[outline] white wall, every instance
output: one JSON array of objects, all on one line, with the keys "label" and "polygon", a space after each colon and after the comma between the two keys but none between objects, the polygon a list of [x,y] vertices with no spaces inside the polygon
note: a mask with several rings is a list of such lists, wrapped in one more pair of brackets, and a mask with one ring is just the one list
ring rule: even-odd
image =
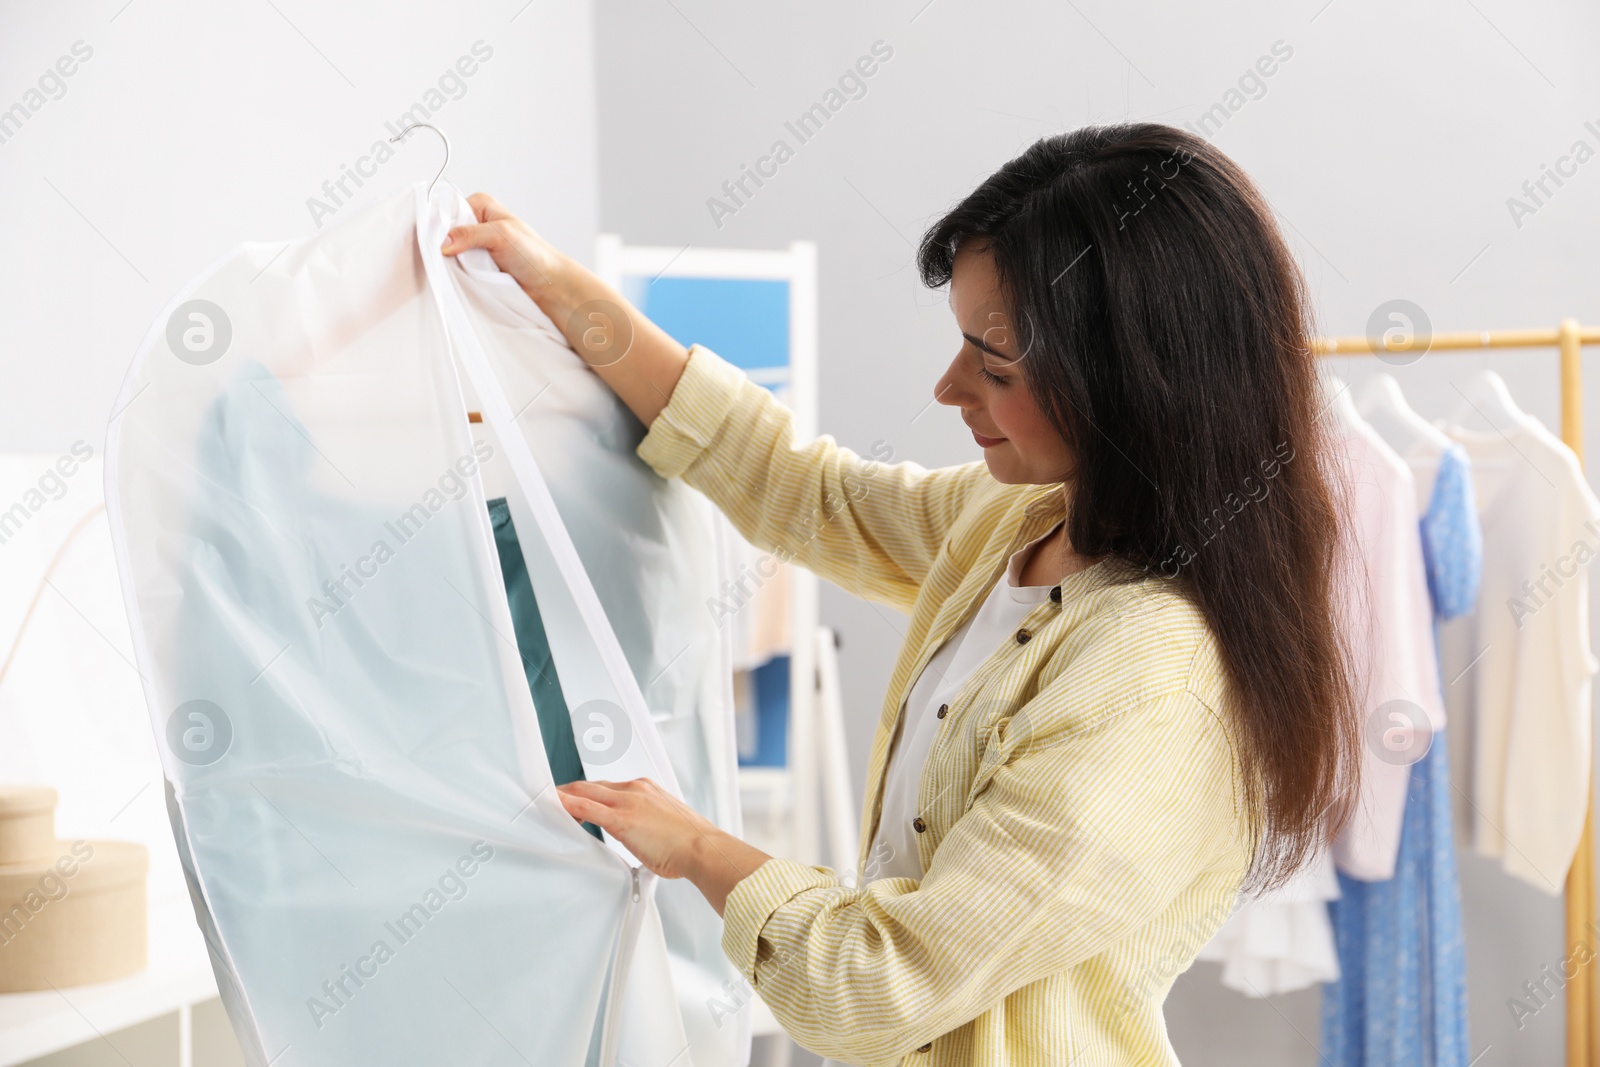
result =
[{"label": "white wall", "polygon": [[[386,128],[448,75],[433,121],[452,138],[450,176],[466,192],[489,188],[524,207],[553,205],[538,221],[551,238],[581,251],[592,248],[596,224],[596,163],[588,3],[315,3],[299,0],[220,5],[178,0],[111,0],[95,4],[9,5],[0,10],[0,110],[40,103],[20,126],[0,126],[0,247],[0,386],[0,451],[56,452],[83,436],[98,449],[117,389],[147,325],[180,286],[240,241],[287,240],[318,228],[308,201],[390,135]],[[348,198],[341,213],[436,173],[443,155],[436,137],[417,131]],[[29,98],[39,79],[78,43],[92,55],[57,89]],[[470,78],[453,69],[462,56],[479,59]]]},{"label": "white wall", "polygon": [[[1600,15],[1571,0],[1427,0],[1399,6],[1363,0],[1214,4],[926,0],[867,5],[827,1],[777,9],[719,0],[601,6],[596,24],[603,227],[640,243],[777,247],[796,237],[819,242],[821,281],[821,429],[861,452],[886,439],[899,457],[933,466],[974,460],[979,452],[950,409],[926,406],[958,339],[942,295],[920,289],[911,246],[943,209],[1036,137],[1094,120],[1195,121],[1280,39],[1294,54],[1214,135],[1264,188],[1309,276],[1327,332],[1360,334],[1379,303],[1401,297],[1420,303],[1439,330],[1554,326],[1563,315],[1599,324],[1594,221],[1600,214],[1600,162],[1588,163],[1518,228],[1505,201],[1580,138],[1600,150],[1600,93],[1592,51]],[[1465,865],[1474,1055],[1493,1045],[1480,1064],[1557,1063],[1564,1034],[1560,1008],[1543,1011],[1518,1033],[1504,1001],[1561,954],[1561,905],[1469,858]],[[1221,989],[1205,965],[1186,974],[1168,1005],[1174,1041],[1186,1063],[1315,1064],[1319,998],[1314,993],[1254,1004]],[[827,587],[823,617],[840,630],[854,769],[859,780],[905,620]],[[858,100],[852,100],[718,228],[705,202],[780,138],[796,141],[784,128],[880,38],[895,50]],[[1500,368],[1526,409],[1557,426],[1555,356],[1429,357],[1397,373],[1418,410],[1437,417],[1457,406],[1451,383],[1484,363]],[[1600,439],[1600,362],[1588,357],[1590,440]],[[1377,368],[1369,361],[1340,369],[1356,380]]]}]

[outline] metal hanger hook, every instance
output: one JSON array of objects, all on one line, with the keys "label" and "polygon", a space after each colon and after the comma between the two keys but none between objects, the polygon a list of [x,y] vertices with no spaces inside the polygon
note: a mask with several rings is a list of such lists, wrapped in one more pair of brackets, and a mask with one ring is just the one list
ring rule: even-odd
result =
[{"label": "metal hanger hook", "polygon": [[447,136],[438,127],[425,123],[414,123],[408,125],[388,140],[392,143],[398,142],[411,131],[418,128],[425,128],[431,130],[441,138],[445,151],[444,161],[428,189],[427,194],[430,201],[433,189],[447,168],[450,156],[450,143]]}]

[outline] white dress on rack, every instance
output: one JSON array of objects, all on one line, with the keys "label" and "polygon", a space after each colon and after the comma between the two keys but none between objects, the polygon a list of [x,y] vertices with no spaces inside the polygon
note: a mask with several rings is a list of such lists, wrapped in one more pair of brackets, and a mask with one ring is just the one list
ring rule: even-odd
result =
[{"label": "white dress on rack", "polygon": [[1285,886],[1263,894],[1242,895],[1234,911],[1196,958],[1222,964],[1221,980],[1224,985],[1249,996],[1264,997],[1299,990],[1320,983],[1337,981],[1341,974],[1326,903],[1339,897],[1340,892],[1330,856],[1325,850]]},{"label": "white dress on rack", "polygon": [[1456,822],[1478,854],[1498,858],[1506,871],[1552,895],[1560,894],[1583,828],[1587,808],[1592,739],[1591,682],[1598,665],[1589,647],[1589,560],[1600,554],[1600,506],[1573,452],[1533,417],[1519,413],[1495,433],[1475,433],[1454,425],[1446,431],[1470,454],[1483,538],[1483,564],[1478,610],[1441,626],[1440,643],[1451,720],[1468,727],[1451,731],[1451,765],[1459,781]]}]

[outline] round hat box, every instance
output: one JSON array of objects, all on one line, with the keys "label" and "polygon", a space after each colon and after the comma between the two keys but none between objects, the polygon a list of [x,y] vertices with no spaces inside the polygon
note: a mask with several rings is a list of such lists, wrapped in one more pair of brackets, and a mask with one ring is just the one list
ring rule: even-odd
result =
[{"label": "round hat box", "polygon": [[[29,991],[107,981],[136,973],[147,966],[146,880],[149,854],[143,845],[119,841],[53,839],[53,789],[43,818],[51,840],[46,848],[39,845],[37,800],[42,787],[0,789],[0,847],[8,849],[0,858],[0,993]],[[34,789],[28,799],[16,799]]]},{"label": "round hat box", "polygon": [[54,857],[55,841],[53,815],[57,800],[56,790],[48,786],[10,785],[0,784],[0,865],[18,865],[52,861]]}]

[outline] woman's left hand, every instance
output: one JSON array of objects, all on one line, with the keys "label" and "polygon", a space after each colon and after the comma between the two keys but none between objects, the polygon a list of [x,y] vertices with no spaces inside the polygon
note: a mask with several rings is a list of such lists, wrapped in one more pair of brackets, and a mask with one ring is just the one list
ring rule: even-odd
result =
[{"label": "woman's left hand", "polygon": [[557,787],[564,808],[576,819],[595,824],[622,843],[647,868],[664,878],[687,878],[697,886],[720,916],[727,896],[737,882],[770,858],[766,853],[724,831],[645,777],[622,782],[579,780]]}]

